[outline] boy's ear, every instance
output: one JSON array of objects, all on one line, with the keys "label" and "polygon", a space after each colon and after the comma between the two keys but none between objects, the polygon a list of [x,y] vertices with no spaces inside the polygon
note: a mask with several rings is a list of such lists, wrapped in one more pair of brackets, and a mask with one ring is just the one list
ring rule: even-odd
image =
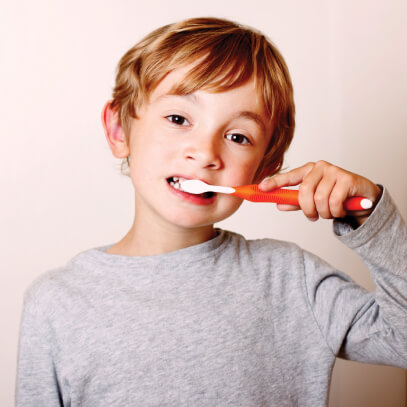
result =
[{"label": "boy's ear", "polygon": [[123,129],[120,123],[118,113],[117,111],[111,108],[111,99],[105,105],[102,112],[102,122],[104,129],[106,138],[108,142],[110,148],[113,154],[117,158],[124,158],[128,157],[130,152]]}]

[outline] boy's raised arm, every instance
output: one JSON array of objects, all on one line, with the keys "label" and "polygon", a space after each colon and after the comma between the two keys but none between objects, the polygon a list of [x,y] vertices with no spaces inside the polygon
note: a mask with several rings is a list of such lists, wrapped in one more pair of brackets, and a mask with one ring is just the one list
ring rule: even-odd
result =
[{"label": "boy's raised arm", "polygon": [[407,228],[400,214],[392,201],[388,192],[384,189],[383,194],[374,211],[363,226],[354,230],[347,221],[338,220],[334,221],[334,232],[343,243],[358,254],[369,269],[376,286],[375,292],[367,292],[339,273],[333,272],[330,266],[315,260],[315,256],[306,253],[304,261],[308,298],[321,331],[335,354],[344,358],[361,362],[392,365],[407,369]]},{"label": "boy's raised arm", "polygon": [[[277,205],[280,210],[302,210],[309,220],[315,221],[320,217],[328,219],[335,218],[334,230],[339,240],[357,253],[367,266],[376,285],[376,290],[372,293],[367,293],[340,273],[333,272],[331,267],[316,259],[313,255],[306,253],[304,260],[307,291],[309,301],[318,324],[328,344],[336,355],[352,360],[368,363],[386,364],[407,368],[407,227],[387,191],[382,189],[364,177],[351,173],[324,161],[315,163],[310,163],[283,174],[279,174],[262,182],[259,188],[266,190],[301,184],[299,188],[299,206]],[[356,212],[346,212],[343,208],[343,201],[351,196],[363,196],[373,201],[374,205],[371,210]]]}]

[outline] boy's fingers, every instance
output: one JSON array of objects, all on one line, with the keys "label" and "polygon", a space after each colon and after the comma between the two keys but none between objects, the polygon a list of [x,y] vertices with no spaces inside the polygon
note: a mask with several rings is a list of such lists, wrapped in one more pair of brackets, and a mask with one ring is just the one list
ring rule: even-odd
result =
[{"label": "boy's fingers", "polygon": [[307,218],[311,220],[318,220],[319,216],[316,206],[315,199],[315,192],[323,176],[323,172],[319,167],[314,166],[305,177],[299,188],[299,202],[300,206],[304,213]]},{"label": "boy's fingers", "polygon": [[264,180],[259,184],[259,188],[264,191],[270,191],[274,189],[279,188],[286,186],[294,186],[300,184],[303,180],[306,175],[313,169],[314,163],[307,163],[307,164],[292,170],[285,173],[278,174]]},{"label": "boy's fingers", "polygon": [[344,202],[349,195],[349,191],[345,185],[340,185],[342,184],[339,180],[335,185],[330,195],[329,200],[329,205],[330,211],[332,215],[332,218],[341,218],[346,216],[346,211],[344,208]]},{"label": "boy's fingers", "polygon": [[317,213],[318,212],[319,216],[325,219],[329,219],[332,218],[332,212],[330,204],[331,195],[336,183],[336,178],[328,177],[326,176],[321,179],[316,188],[314,196],[314,200]]},{"label": "boy's fingers", "polygon": [[355,196],[363,196],[369,199],[374,203],[378,200],[381,194],[381,189],[370,181],[365,178],[342,169],[324,161],[319,161],[316,163],[309,163],[285,173],[276,175],[260,183],[259,188],[264,191],[270,191],[274,189],[289,186],[299,185],[299,195],[298,193],[299,206],[277,204],[278,209],[282,211],[291,211],[301,209],[309,220],[317,220],[320,216],[326,219],[337,218],[341,218],[349,214],[355,217],[365,217],[372,211],[352,211],[348,213],[344,207],[344,203],[347,198]]},{"label": "boy's fingers", "polygon": [[278,210],[283,211],[297,211],[301,209],[300,206],[285,204],[278,204],[276,205],[278,209]]}]

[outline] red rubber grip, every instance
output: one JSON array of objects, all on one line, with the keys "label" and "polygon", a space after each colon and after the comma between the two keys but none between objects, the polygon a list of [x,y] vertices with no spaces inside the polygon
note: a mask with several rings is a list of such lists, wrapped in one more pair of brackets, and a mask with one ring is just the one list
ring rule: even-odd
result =
[{"label": "red rubber grip", "polygon": [[[266,192],[260,190],[257,184],[235,187],[234,186],[235,191],[232,195],[254,202],[271,202],[279,204],[287,204],[299,206],[298,197],[299,190],[281,188]],[[361,201],[365,198],[361,197],[352,197],[345,200],[344,204],[344,208],[349,211],[364,210],[364,209],[361,205]]]}]

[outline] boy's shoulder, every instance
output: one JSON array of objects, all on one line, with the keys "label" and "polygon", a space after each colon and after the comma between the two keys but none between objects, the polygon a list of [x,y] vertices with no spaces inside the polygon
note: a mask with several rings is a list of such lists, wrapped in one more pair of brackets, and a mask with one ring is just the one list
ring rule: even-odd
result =
[{"label": "boy's shoulder", "polygon": [[34,279],[25,291],[24,296],[24,301],[26,305],[33,307],[41,306],[41,304],[54,304],[56,299],[60,299],[69,292],[71,293],[75,291],[75,286],[82,285],[86,282],[94,280],[94,276],[89,272],[90,268],[84,267],[91,257],[92,259],[92,254],[96,249],[90,249],[76,255],[63,266],[51,269],[44,272]]},{"label": "boy's shoulder", "polygon": [[55,299],[61,297],[61,291],[64,291],[63,286],[64,288],[63,280],[68,272],[65,266],[58,268],[49,270],[41,274],[33,280],[24,293],[24,308],[26,312],[39,315],[49,311],[51,307],[55,304]]}]

